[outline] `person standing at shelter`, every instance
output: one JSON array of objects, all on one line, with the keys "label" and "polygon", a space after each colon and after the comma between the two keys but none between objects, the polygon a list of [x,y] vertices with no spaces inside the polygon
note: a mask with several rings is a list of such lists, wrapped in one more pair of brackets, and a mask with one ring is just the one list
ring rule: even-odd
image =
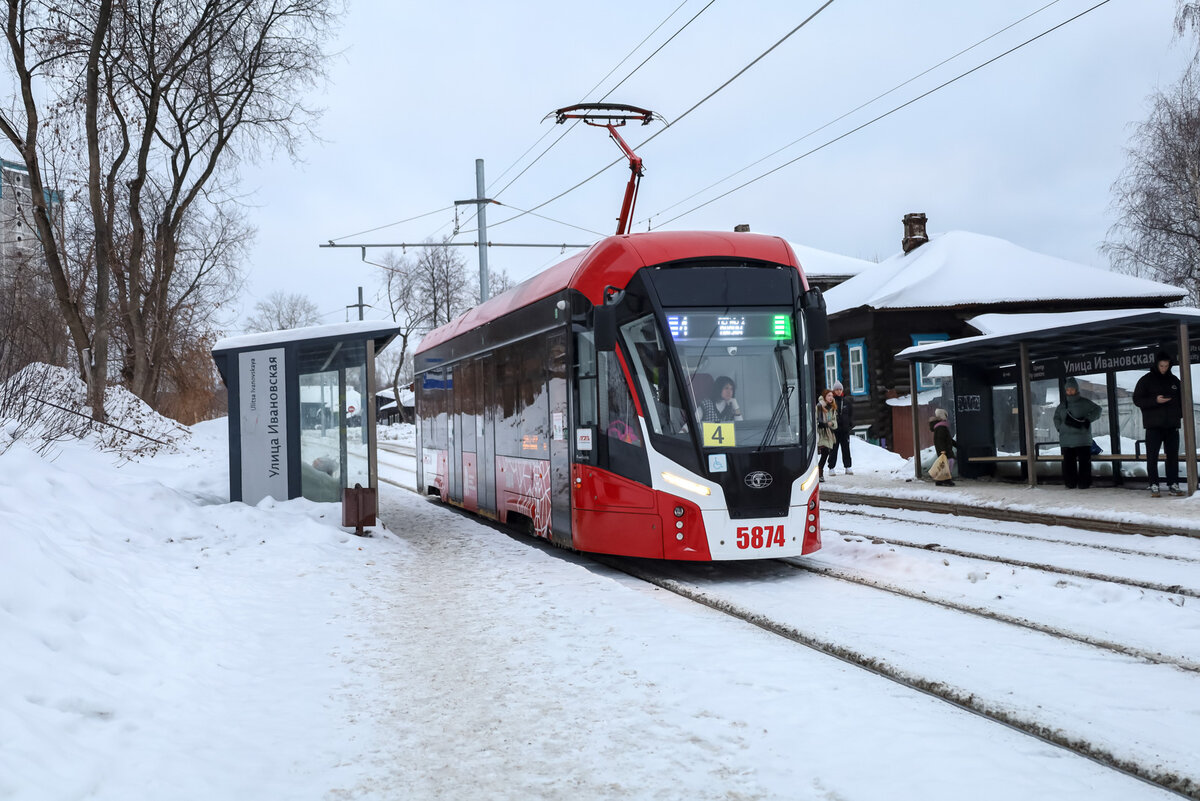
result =
[{"label": "person standing at shelter", "polygon": [[1169,495],[1184,495],[1179,486],[1179,430],[1183,416],[1180,379],[1171,372],[1171,358],[1164,350],[1155,353],[1155,366],[1136,383],[1132,402],[1142,410],[1147,456],[1146,468],[1152,497],[1160,497],[1158,465],[1158,450],[1165,447],[1166,479]]},{"label": "person standing at shelter", "polygon": [[1091,463],[1092,447],[1091,424],[1100,418],[1103,410],[1097,404],[1079,394],[1077,379],[1069,376],[1064,383],[1064,397],[1054,412],[1054,424],[1059,433],[1062,458],[1064,484],[1068,488],[1087,489],[1091,483]]},{"label": "person standing at shelter", "polygon": [[[929,422],[929,426],[934,438],[934,446],[937,456],[945,455],[951,474],[953,473],[955,458],[954,448],[957,444],[951,435],[947,409],[941,408],[936,408],[932,417]],[[956,486],[951,478],[934,481],[937,486]]]},{"label": "person standing at shelter", "polygon": [[820,455],[819,464],[819,482],[825,482],[824,469],[831,451],[836,445],[836,431],[838,427],[837,416],[837,405],[833,390],[825,390],[821,395],[818,401],[816,414],[818,433],[817,441],[818,451]]},{"label": "person standing at shelter", "polygon": [[833,390],[838,407],[837,416],[837,428],[835,432],[835,443],[828,463],[830,474],[834,474],[837,465],[839,451],[841,452],[844,471],[847,475],[853,475],[850,441],[853,424],[853,402],[851,398],[844,395],[844,387],[840,381],[834,381]]}]

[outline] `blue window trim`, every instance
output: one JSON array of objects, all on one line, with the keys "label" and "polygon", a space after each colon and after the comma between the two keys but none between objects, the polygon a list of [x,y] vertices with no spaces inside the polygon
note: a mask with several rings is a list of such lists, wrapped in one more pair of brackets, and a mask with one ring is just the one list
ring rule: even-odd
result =
[{"label": "blue window trim", "polygon": [[[846,370],[849,381],[849,390],[851,395],[858,397],[869,395],[869,375],[867,359],[867,349],[865,343],[865,338],[847,340],[847,363]],[[853,382],[851,374],[852,369],[850,355],[856,347],[861,351],[861,357],[863,380],[863,386],[861,390],[855,391],[853,387]]]},{"label": "blue window trim", "polygon": [[825,349],[822,364],[822,376],[827,384],[826,389],[832,389],[832,383],[828,379],[828,371],[827,358],[829,354],[833,354],[834,358],[834,370],[835,380],[842,381],[842,365],[840,343],[832,344]]},{"label": "blue window trim", "polygon": [[[925,344],[935,342],[946,341],[950,339],[948,334],[941,333],[937,334],[910,334],[912,345]],[[937,388],[941,384],[935,383],[927,383],[923,378],[922,362],[916,362],[918,391]]]}]

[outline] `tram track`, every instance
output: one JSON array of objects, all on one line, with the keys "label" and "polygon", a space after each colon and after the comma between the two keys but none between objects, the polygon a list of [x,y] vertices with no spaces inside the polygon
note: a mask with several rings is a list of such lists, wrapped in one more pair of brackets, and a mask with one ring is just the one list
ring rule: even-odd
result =
[{"label": "tram track", "polygon": [[837,532],[845,536],[860,537],[875,543],[973,559],[1013,567],[1017,567],[1089,580],[1116,584],[1165,594],[1200,598],[1200,591],[1180,585],[1169,585],[1054,565],[974,552],[943,546],[937,543],[921,544],[876,535],[843,527]]},{"label": "tram track", "polygon": [[1170,665],[1186,671],[1200,674],[1200,661],[1165,654],[1071,631],[1060,627],[1041,623],[1022,617],[1010,615],[983,607],[951,601],[883,582],[855,575],[845,570],[808,564],[797,560],[784,558],[780,561],[796,569],[875,589],[944,608],[1015,626],[1142,660],[1154,664]]},{"label": "tram track", "polygon": [[908,525],[975,533],[1019,539],[1029,541],[1097,550],[1102,552],[1186,562],[1200,564],[1200,558],[1123,547],[1105,543],[1088,543],[1050,537],[1043,537],[991,528],[979,528],[941,522],[915,519],[910,517],[902,517],[884,512],[872,512],[860,507],[852,507],[841,504],[831,504],[825,509],[836,516],[851,515],[884,521],[892,521]]},{"label": "tram track", "polygon": [[[1023,733],[1124,774],[1188,798],[1200,799],[1200,784],[1194,779],[1153,764],[1122,756],[1092,740],[987,699],[977,692],[909,670],[882,657],[779,620],[730,600],[718,597],[680,580],[659,575],[630,560],[590,555],[597,563],[821,653],[835,658],[905,687],[950,704],[962,710]],[[843,581],[848,581],[943,607],[952,611],[979,616],[1136,659],[1181,669],[1192,674],[1200,672],[1200,665],[1188,660],[1177,660],[1157,654],[1152,655],[1115,643],[1105,643],[1051,630],[1032,622],[988,614],[858,580],[837,575],[784,558],[780,563]]]}]

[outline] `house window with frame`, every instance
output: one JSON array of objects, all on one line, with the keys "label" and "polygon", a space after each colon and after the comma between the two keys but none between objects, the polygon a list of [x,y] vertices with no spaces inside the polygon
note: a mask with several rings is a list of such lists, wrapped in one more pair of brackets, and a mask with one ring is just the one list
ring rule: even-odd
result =
[{"label": "house window with frame", "polygon": [[850,340],[847,344],[848,354],[849,393],[854,396],[862,396],[867,395],[869,390],[867,378],[866,352],[865,339]]},{"label": "house window with frame", "polygon": [[[941,386],[942,378],[931,375],[937,365],[933,363],[916,362],[917,390],[935,389]],[[947,341],[951,337],[947,334],[911,334],[912,345],[924,345]]]},{"label": "house window with frame", "polygon": [[839,346],[832,345],[824,351],[824,358],[825,388],[832,388],[839,379],[840,367],[839,360],[840,362]]}]

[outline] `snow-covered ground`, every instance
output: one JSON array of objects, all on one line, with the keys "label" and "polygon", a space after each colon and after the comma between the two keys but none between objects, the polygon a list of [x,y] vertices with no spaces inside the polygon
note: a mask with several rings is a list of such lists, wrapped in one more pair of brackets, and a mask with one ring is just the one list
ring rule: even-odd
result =
[{"label": "snow-covered ground", "polygon": [[[303,501],[228,504],[226,429],[223,419],[171,434],[175,445],[129,459],[96,448],[94,439],[60,441],[45,455],[0,434],[0,536],[0,799],[267,799],[526,798],[1142,799],[1171,797],[1153,787],[572,555],[512,537],[387,483],[380,486],[382,528],[363,540],[339,528],[339,506]],[[877,552],[829,534],[824,553],[843,565],[878,560]],[[895,467],[863,450],[852,478],[883,480]],[[1152,717],[1157,696],[1123,693],[1137,717]],[[1096,697],[1097,712],[1112,715],[1113,698]],[[929,575],[950,594],[958,577]],[[1102,613],[1109,598],[1079,598]],[[1052,601],[1055,587],[1024,589]],[[994,681],[1019,683],[1022,676],[996,675]],[[1161,630],[1160,641],[1191,635]],[[800,571],[786,581],[811,581]]]}]

